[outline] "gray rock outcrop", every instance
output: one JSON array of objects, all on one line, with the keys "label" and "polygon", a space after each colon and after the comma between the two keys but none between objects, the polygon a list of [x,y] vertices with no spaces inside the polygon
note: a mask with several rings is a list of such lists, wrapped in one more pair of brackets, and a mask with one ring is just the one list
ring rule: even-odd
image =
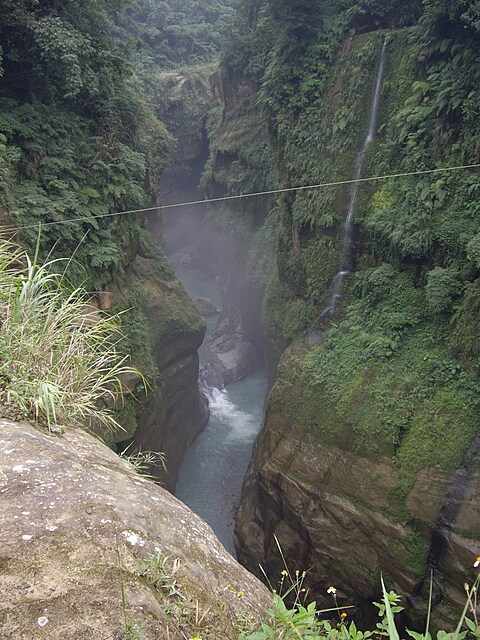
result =
[{"label": "gray rock outcrop", "polygon": [[[0,427],[0,637],[6,640],[60,639],[77,640],[119,639],[125,637],[125,619],[137,629],[142,629],[146,640],[169,638],[175,640],[199,636],[204,640],[237,639],[237,617],[248,613],[257,619],[270,601],[268,591],[226,552],[209,527],[167,491],[140,476],[102,443],[80,430],[69,430],[63,435],[52,435],[26,424],[0,420]],[[148,572],[141,576],[136,568],[142,559],[147,559],[156,553],[164,565],[157,573],[164,586],[153,587]],[[174,571],[174,561],[181,563],[178,572]]]},{"label": "gray rock outcrop", "polygon": [[257,350],[246,334],[242,312],[231,305],[221,316],[216,329],[205,341],[208,348],[215,358],[215,362],[222,364],[224,372],[224,386],[241,379],[249,375],[261,366]]}]

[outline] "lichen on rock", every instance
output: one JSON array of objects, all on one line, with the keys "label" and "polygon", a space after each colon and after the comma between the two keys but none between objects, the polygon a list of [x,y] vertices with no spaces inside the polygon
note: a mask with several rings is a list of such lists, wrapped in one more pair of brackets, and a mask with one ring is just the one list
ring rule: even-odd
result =
[{"label": "lichen on rock", "polygon": [[[227,553],[208,526],[168,492],[132,471],[125,462],[92,436],[80,430],[69,430],[62,436],[48,434],[27,424],[1,420],[0,425],[0,490],[1,498],[0,569],[0,637],[13,640],[31,640],[39,638],[82,640],[97,638],[121,638],[127,621],[143,629],[146,638],[176,638],[191,637],[235,639],[237,635],[237,616],[251,615],[257,620],[270,601],[268,591]],[[180,595],[170,595],[167,589],[155,588],[136,568],[139,561],[159,553],[169,569],[177,559],[181,565],[175,577]]]}]

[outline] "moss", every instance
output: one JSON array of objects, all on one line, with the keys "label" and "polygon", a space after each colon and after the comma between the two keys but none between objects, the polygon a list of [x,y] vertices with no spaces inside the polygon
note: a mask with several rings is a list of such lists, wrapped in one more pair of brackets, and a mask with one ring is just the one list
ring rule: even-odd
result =
[{"label": "moss", "polygon": [[[343,558],[340,556],[333,561],[336,573],[343,577],[342,584],[355,584],[359,578],[363,582],[365,577],[370,584],[375,584],[374,573],[352,558]],[[379,581],[376,582],[378,585]]]},{"label": "moss", "polygon": [[433,393],[432,397],[426,398],[413,417],[408,433],[402,441],[397,454],[396,462],[399,472],[400,485],[407,489],[412,485],[419,470],[432,464],[439,465],[444,471],[453,473],[460,464],[464,454],[472,440],[478,428],[477,409],[469,392],[453,388],[444,388]]},{"label": "moss", "polygon": [[177,280],[171,267],[163,257],[134,264],[133,269],[137,282],[142,291],[144,312],[148,322],[153,349],[157,352],[178,337],[191,335],[205,330],[206,324],[182,284]]},{"label": "moss", "polygon": [[470,538],[471,540],[478,541],[480,538],[480,524],[461,532],[462,537]]},{"label": "moss", "polygon": [[122,318],[122,327],[124,338],[120,346],[123,352],[132,357],[144,373],[151,376],[155,374],[156,368],[153,356],[153,343],[148,320],[148,312],[144,288],[136,281],[130,288],[127,296],[121,305],[120,309],[123,313]]},{"label": "moss", "polygon": [[303,330],[309,327],[316,317],[315,306],[301,297],[294,297],[288,287],[278,281],[276,276],[272,275],[266,288],[262,319],[269,335],[273,337],[273,342],[283,350],[288,343]]},{"label": "moss", "polygon": [[401,545],[392,541],[390,543],[395,556],[404,566],[409,568],[418,582],[425,576],[426,566],[426,561],[429,550],[429,546],[427,541],[414,527],[410,526],[406,538]]},{"label": "moss", "polygon": [[270,402],[271,410],[285,416],[290,421],[290,428],[300,433],[305,431],[320,444],[339,446],[368,458],[393,458],[398,477],[398,490],[393,497],[392,511],[404,516],[404,500],[419,471],[435,462],[448,472],[456,469],[477,428],[478,386],[476,379],[445,353],[438,341],[444,333],[443,325],[432,326],[430,321],[418,314],[420,292],[413,287],[407,275],[385,267],[358,274],[356,284],[352,289],[352,300],[342,324],[329,328],[324,345],[306,352],[294,350],[283,358]]},{"label": "moss", "polygon": [[119,436],[122,441],[126,441],[133,436],[138,426],[138,403],[131,395],[125,398],[121,407],[117,414],[117,420],[119,424],[121,424],[124,430]]},{"label": "moss", "polygon": [[302,257],[305,266],[306,296],[314,305],[319,306],[325,299],[327,295],[331,280],[338,268],[338,248],[337,243],[333,238],[326,236],[322,236],[313,238],[302,251]]}]

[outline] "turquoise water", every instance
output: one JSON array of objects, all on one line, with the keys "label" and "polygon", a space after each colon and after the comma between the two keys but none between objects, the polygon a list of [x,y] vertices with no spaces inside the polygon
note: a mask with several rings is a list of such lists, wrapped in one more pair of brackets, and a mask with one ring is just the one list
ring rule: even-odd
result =
[{"label": "turquoise water", "polygon": [[[231,385],[225,391],[214,388],[207,390],[210,412],[210,418],[206,427],[187,451],[179,471],[175,495],[207,522],[228,551],[234,555],[233,531],[243,480],[251,455],[253,443],[262,423],[267,385],[267,378],[264,370],[259,370],[247,378]],[[221,308],[223,298],[217,284],[209,282],[201,272],[183,267],[176,267],[177,275],[193,297],[209,297]],[[215,328],[218,316],[207,318],[209,332]],[[200,359],[204,355],[200,348]]]},{"label": "turquoise water", "polygon": [[212,389],[209,393],[210,418],[206,427],[188,450],[179,472],[176,490],[176,496],[211,525],[217,536],[229,552],[234,554],[233,539],[233,530],[243,481],[251,455],[253,443],[262,423],[264,401],[267,388],[267,381],[265,371],[261,370],[243,380],[233,384],[223,391]]}]

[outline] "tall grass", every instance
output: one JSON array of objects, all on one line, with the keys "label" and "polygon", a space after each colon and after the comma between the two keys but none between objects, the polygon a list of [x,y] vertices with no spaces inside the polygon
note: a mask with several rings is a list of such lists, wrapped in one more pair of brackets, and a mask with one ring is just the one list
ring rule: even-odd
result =
[{"label": "tall grass", "polygon": [[8,242],[0,240],[0,410],[5,416],[30,418],[51,428],[55,425],[69,426],[74,425],[92,429],[101,425],[110,430],[120,429],[111,407],[123,396],[121,377],[134,371],[119,354],[116,346],[121,338],[117,316],[106,316],[90,305],[88,293],[81,288],[71,288],[61,270],[62,262],[53,260],[41,265]]}]

